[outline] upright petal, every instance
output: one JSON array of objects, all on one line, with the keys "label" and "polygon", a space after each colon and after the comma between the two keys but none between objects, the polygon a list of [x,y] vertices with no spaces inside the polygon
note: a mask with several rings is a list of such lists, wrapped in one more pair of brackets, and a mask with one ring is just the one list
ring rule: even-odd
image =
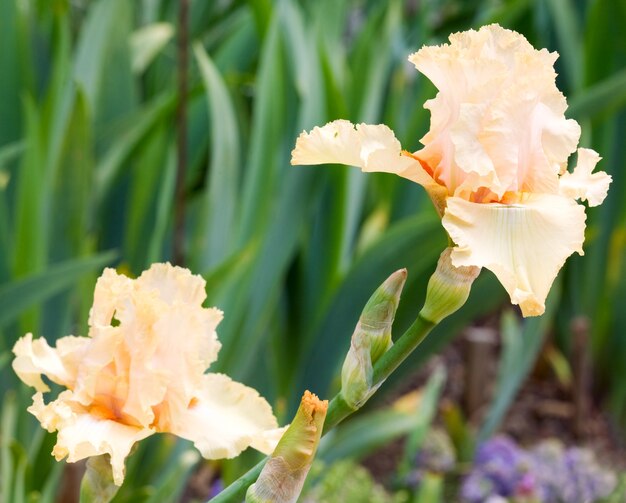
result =
[{"label": "upright petal", "polygon": [[556,276],[568,256],[575,252],[583,255],[582,244],[584,239],[585,219],[584,207],[567,198],[557,195],[531,194],[526,196],[518,204],[478,204],[454,197],[448,199],[446,211],[442,223],[457,246],[453,249],[451,257],[453,265],[486,267],[494,273],[510,295],[513,304],[519,304],[524,316],[534,316],[542,314],[545,309],[545,299]]},{"label": "upright petal", "polygon": [[446,186],[450,195],[474,200],[481,199],[486,188],[500,199],[505,193],[518,191],[558,193],[558,175],[567,158],[575,149],[581,129],[575,121],[564,117],[567,106],[565,98],[558,90],[555,83],[556,74],[553,67],[558,54],[534,49],[522,35],[495,25],[487,25],[476,31],[472,30],[451,35],[449,44],[433,47],[424,47],[409,57],[410,61],[435,84],[439,91],[436,97],[423,105],[432,112],[430,130],[421,140],[425,147],[415,153],[435,179]]},{"label": "upright petal", "polygon": [[88,326],[105,326],[110,324],[114,316],[116,309],[121,305],[121,299],[127,298],[130,292],[133,288],[133,280],[123,275],[119,274],[112,268],[106,268],[98,279],[95,287],[93,304],[89,314]]},{"label": "upright petal", "polygon": [[431,176],[423,169],[419,161],[410,156],[403,155],[401,145],[390,128],[384,125],[353,124],[345,120],[337,120],[320,127],[316,127],[309,133],[303,132],[298,138],[292,154],[291,165],[304,165],[334,163],[344,164],[358,167],[367,172],[382,172],[393,173],[425,186],[431,185],[435,183]]},{"label": "upright petal", "polygon": [[204,378],[203,386],[189,406],[186,412],[177,417],[171,417],[172,424],[158,427],[192,441],[206,459],[232,458],[251,445],[267,449],[264,453],[269,454],[275,446],[268,441],[267,431],[276,429],[278,425],[269,404],[253,389],[232,380],[228,376],[221,374],[206,374]]},{"label": "upright petal", "polygon": [[593,170],[601,158],[598,153],[593,150],[584,148],[578,149],[578,162],[576,167],[573,172],[565,172],[560,178],[560,191],[564,196],[588,201],[589,206],[599,206],[607,196],[609,186],[612,180],[611,176],[603,172],[593,173]]},{"label": "upright petal", "polygon": [[199,275],[192,274],[188,269],[183,268],[166,263],[153,264],[148,270],[143,272],[140,277],[136,280],[136,287],[142,289],[152,290],[156,291],[162,300],[169,304],[176,302],[199,305],[206,299],[205,280]]}]

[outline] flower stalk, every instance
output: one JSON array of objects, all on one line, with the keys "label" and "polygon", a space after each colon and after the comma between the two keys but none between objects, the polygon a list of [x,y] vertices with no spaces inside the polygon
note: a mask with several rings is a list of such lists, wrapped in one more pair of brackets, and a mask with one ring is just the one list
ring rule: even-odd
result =
[{"label": "flower stalk", "polygon": [[[436,270],[431,279],[430,296],[427,292],[425,304],[414,322],[399,339],[384,352],[378,356],[372,366],[371,382],[375,389],[415,350],[433,328],[444,318],[459,309],[467,299],[472,282],[477,276],[480,270],[472,267],[465,268],[455,271],[449,260],[449,249],[445,249],[441,256]],[[245,491],[259,476],[265,464],[270,458],[266,458],[252,468],[213,499],[210,503],[223,503],[241,501]],[[330,401],[323,429],[322,436],[355,411],[354,405],[347,401],[342,390]],[[399,297],[405,279],[401,283],[393,275],[383,285],[387,285],[387,291],[389,295],[389,285],[395,283],[395,293],[389,297]],[[372,298],[382,298],[375,293]],[[395,315],[395,307],[391,319]],[[257,502],[265,500],[249,500]],[[437,307],[440,303],[444,307]],[[453,300],[446,297],[452,296]],[[435,317],[432,313],[438,313]]]}]

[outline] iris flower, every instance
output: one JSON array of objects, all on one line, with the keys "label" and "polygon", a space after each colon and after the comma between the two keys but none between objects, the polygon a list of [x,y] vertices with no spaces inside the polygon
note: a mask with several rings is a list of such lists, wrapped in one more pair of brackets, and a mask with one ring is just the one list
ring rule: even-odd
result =
[{"label": "iris flower", "polygon": [[522,35],[494,24],[480,28],[451,35],[449,44],[424,47],[408,59],[439,88],[437,95],[423,106],[431,111],[430,131],[420,140],[424,147],[413,154],[403,150],[391,129],[384,125],[353,124],[342,119],[301,134],[292,153],[293,165],[337,163],[360,167],[363,171],[393,173],[422,185],[428,192],[442,218],[442,223],[455,245],[451,255],[452,265],[485,267],[494,273],[510,295],[513,304],[519,304],[524,316],[541,315],[545,309],[545,299],[556,276],[568,256],[575,252],[583,254],[585,210],[576,200],[586,200],[590,206],[599,205],[606,196],[611,177],[604,172],[592,173],[600,155],[590,149],[578,148],[578,164],[572,172],[567,171],[568,158],[576,149],[580,135],[580,126],[574,119],[565,119],[566,99],[556,87],[554,65],[558,55],[544,49],[536,51]]},{"label": "iris flower", "polygon": [[[93,306],[90,312],[88,337],[69,336],[59,339],[54,349],[42,338],[33,340],[32,334],[24,335],[14,346],[13,368],[23,381],[36,389],[32,406],[28,409],[49,432],[59,431],[53,453],[57,460],[65,458],[70,462],[104,454],[109,454],[115,485],[121,485],[124,477],[124,462],[134,443],[158,432],[168,432],[192,441],[204,457],[211,459],[235,457],[249,445],[267,454],[272,452],[281,434],[270,406],[256,391],[221,374],[204,372],[216,360],[220,346],[215,329],[222,318],[222,312],[214,308],[202,308],[206,296],[204,280],[184,269],[166,264],[156,264],[134,281],[107,268],[96,283]],[[50,390],[41,375],[66,388],[55,400],[45,403],[43,393]]]}]

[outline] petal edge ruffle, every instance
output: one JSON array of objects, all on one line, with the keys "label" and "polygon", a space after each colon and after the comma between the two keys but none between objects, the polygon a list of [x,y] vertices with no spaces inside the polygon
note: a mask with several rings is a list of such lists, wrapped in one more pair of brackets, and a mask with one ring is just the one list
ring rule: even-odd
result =
[{"label": "petal edge ruffle", "polygon": [[435,183],[431,176],[423,169],[419,161],[409,155],[403,155],[401,145],[390,128],[384,125],[353,124],[345,120],[337,120],[320,127],[316,127],[309,133],[305,132],[301,133],[292,152],[291,165],[303,165],[335,163],[359,167],[365,172],[380,172],[393,173],[427,187]]},{"label": "petal edge ruffle", "polygon": [[593,173],[595,166],[601,159],[598,153],[591,149],[581,148],[578,151],[578,162],[576,167],[573,172],[565,172],[560,178],[560,193],[565,196],[584,201],[586,200],[591,207],[600,205],[606,197],[613,177],[602,171]]}]

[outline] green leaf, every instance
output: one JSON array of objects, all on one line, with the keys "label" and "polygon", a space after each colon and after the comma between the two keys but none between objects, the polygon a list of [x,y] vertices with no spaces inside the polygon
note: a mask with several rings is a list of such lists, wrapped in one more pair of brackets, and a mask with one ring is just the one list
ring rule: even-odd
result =
[{"label": "green leaf", "polygon": [[567,75],[571,84],[571,90],[577,90],[581,89],[583,82],[583,73],[581,53],[581,34],[580,25],[577,12],[572,0],[549,0],[545,2],[551,15],[553,23],[559,43],[559,52],[563,61]]},{"label": "green leaf", "polygon": [[618,72],[586,89],[572,98],[568,110],[568,114],[579,120],[587,118],[592,118],[598,115],[615,112],[623,108],[626,103],[626,69]]},{"label": "green leaf", "polygon": [[[336,373],[350,342],[350,337],[359,314],[370,293],[392,272],[405,266],[408,270],[408,278],[400,304],[399,313],[407,301],[407,288],[427,271],[431,272],[435,265],[439,255],[446,245],[445,235],[440,229],[440,221],[431,214],[420,214],[395,224],[368,249],[363,255],[356,260],[329,304],[324,317],[309,329],[307,340],[302,343],[302,352],[301,361],[307,361],[307,365],[297,369],[300,376],[297,389],[309,389],[323,396],[328,395],[331,382]],[[416,315],[418,308],[413,302],[410,308],[412,319]],[[393,331],[397,336],[399,328],[396,320]],[[425,280],[419,284],[425,287]]]},{"label": "green leaf", "polygon": [[174,33],[174,28],[172,24],[163,22],[161,23],[154,23],[143,27],[133,32],[130,39],[131,59],[131,65],[133,72],[140,74],[144,72],[150,64],[173,37]]},{"label": "green leaf", "polygon": [[92,114],[98,125],[102,125],[113,119],[128,114],[134,107],[136,99],[134,85],[132,78],[129,45],[132,18],[131,4],[124,0],[98,0],[90,7],[86,21],[81,30],[76,56],[74,71],[75,78],[84,91]]},{"label": "green leaf", "polygon": [[[17,158],[23,153],[25,149],[25,144],[21,141],[17,141],[12,143],[7,144],[0,147],[0,171],[4,170],[6,165],[7,165]],[[0,190],[4,185],[0,180]]]},{"label": "green leaf", "polygon": [[0,328],[13,321],[25,310],[36,304],[44,301],[74,284],[85,274],[101,267],[113,261],[116,256],[116,252],[108,251],[88,258],[74,259],[52,266],[44,271],[7,284],[0,285],[0,304],[2,308],[0,312]]},{"label": "green leaf", "polygon": [[440,474],[425,472],[423,477],[420,482],[419,488],[414,497],[413,503],[439,503],[443,502],[444,490],[444,479]]},{"label": "green leaf", "polygon": [[154,127],[170,113],[175,107],[175,94],[168,92],[154,98],[139,111],[134,114],[124,134],[120,134],[108,149],[96,167],[96,197],[98,202],[102,201],[109,192],[124,163],[136,149],[138,145]]},{"label": "green leaf", "polygon": [[19,97],[26,89],[25,83],[22,77],[22,62],[26,65],[32,65],[28,55],[27,47],[20,43],[22,41],[19,33],[23,20],[18,10],[18,3],[14,0],[0,0],[0,45],[1,49],[0,54],[0,98],[0,147],[8,143],[18,141],[19,135],[22,130],[22,117]]},{"label": "green leaf", "polygon": [[414,427],[408,438],[404,449],[403,458],[397,470],[397,477],[402,478],[407,477],[414,464],[418,452],[430,428],[432,421],[436,414],[440,396],[446,377],[446,372],[444,366],[438,366],[429,379],[422,393],[415,419]]},{"label": "green leaf", "polygon": [[171,144],[166,156],[166,158],[163,175],[156,204],[156,210],[154,220],[154,224],[148,246],[147,261],[147,265],[161,260],[166,241],[167,231],[171,218],[172,213],[171,209],[173,204],[176,179],[176,166],[174,149]]},{"label": "green leaf", "polygon": [[318,452],[318,458],[329,463],[341,459],[352,458],[359,459],[401,436],[409,434],[413,430],[415,422],[415,414],[390,408],[361,415],[332,430],[322,439]]},{"label": "green leaf", "polygon": [[483,424],[478,434],[478,442],[486,440],[496,431],[509,407],[513,401],[517,392],[530,371],[543,345],[546,334],[550,327],[560,298],[560,284],[555,282],[546,303],[546,311],[544,315],[527,319],[522,326],[513,312],[509,310],[502,315],[502,333],[504,349],[499,365],[495,397],[490,407]]},{"label": "green leaf", "polygon": [[170,463],[164,473],[161,473],[151,495],[146,501],[146,503],[162,503],[168,501],[174,502],[179,500],[175,497],[180,495],[188,484],[187,480],[193,467],[201,457],[196,450],[187,450],[177,455],[175,463]]},{"label": "green leaf", "polygon": [[278,173],[284,170],[284,158],[277,147],[281,145],[286,115],[284,66],[279,17],[274,15],[263,43],[255,93],[256,97],[252,120],[250,146],[243,184],[240,206],[241,215],[238,232],[238,244],[243,244],[253,236],[267,228],[273,201],[268,195],[279,193],[280,186]]},{"label": "green leaf", "polygon": [[201,260],[195,265],[197,269],[204,270],[223,261],[232,249],[233,237],[232,229],[235,223],[239,182],[240,144],[235,108],[225,83],[218,70],[201,45],[197,43],[194,47],[194,52],[203,80],[211,124],[211,153],[209,177],[200,211],[198,227],[195,233],[196,242],[194,255]]},{"label": "green leaf", "polygon": [[48,198],[46,193],[50,189],[40,180],[45,179],[44,164],[44,141],[39,123],[41,116],[33,100],[25,97],[26,151],[22,161],[16,183],[15,220],[15,230],[13,252],[13,274],[18,277],[30,273],[40,271],[45,265],[47,250],[47,216],[44,203]]},{"label": "green leaf", "polygon": [[11,444],[15,437],[15,431],[18,413],[16,395],[15,391],[9,391],[4,396],[2,400],[2,410],[0,416],[0,501],[7,502],[13,501],[12,496],[15,473],[15,469],[13,457],[11,451]]}]

